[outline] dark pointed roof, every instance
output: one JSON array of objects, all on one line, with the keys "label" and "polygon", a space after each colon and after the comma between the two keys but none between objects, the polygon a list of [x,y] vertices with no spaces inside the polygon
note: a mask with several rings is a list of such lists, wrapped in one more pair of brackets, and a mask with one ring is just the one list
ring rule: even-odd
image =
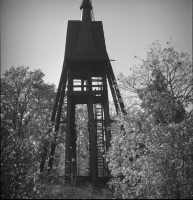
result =
[{"label": "dark pointed roof", "polygon": [[97,61],[104,60],[109,60],[108,57],[106,50],[105,40],[104,35],[102,23],[101,21],[92,21],[91,23],[91,27],[86,26],[82,26],[82,25],[81,21],[68,21],[68,25],[66,41],[65,59],[68,60],[77,60],[81,59],[88,60],[99,60]]},{"label": "dark pointed roof", "polygon": [[109,60],[107,55],[105,42],[103,29],[102,22],[100,21],[92,21],[91,16],[91,12],[92,6],[90,0],[83,0],[80,8],[83,9],[83,21],[68,21],[68,25],[66,41],[65,59],[68,60],[99,60],[97,61],[104,60]]},{"label": "dark pointed roof", "polygon": [[91,32],[91,29],[87,26],[81,26],[81,27],[77,41],[72,53],[73,58],[80,59],[85,59],[89,57],[90,58],[94,59],[98,59],[99,55],[99,52],[96,44],[94,40],[93,36]]}]

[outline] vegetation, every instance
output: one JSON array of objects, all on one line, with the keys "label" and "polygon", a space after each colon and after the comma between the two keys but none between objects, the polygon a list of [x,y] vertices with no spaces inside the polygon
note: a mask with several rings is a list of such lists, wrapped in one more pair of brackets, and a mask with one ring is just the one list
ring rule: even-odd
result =
[{"label": "vegetation", "polygon": [[[53,167],[52,171],[46,168],[48,163],[50,147],[54,139],[56,133],[52,129],[52,124],[50,124],[50,119],[56,94],[54,85],[44,83],[43,78],[44,74],[40,70],[30,71],[28,67],[12,67],[4,73],[1,83],[1,198],[9,199],[16,198],[63,198],[67,199],[71,198],[75,199],[80,198],[92,198],[97,199],[110,197],[108,189],[100,188],[94,188],[89,184],[79,184],[78,180],[74,179],[70,184],[65,184],[64,173],[65,149],[65,125],[61,125],[60,130],[57,134],[57,147],[54,158]],[[78,154],[79,160],[79,173],[88,173],[88,163],[82,161],[83,158],[88,157],[88,131],[86,130],[87,124],[87,116],[85,110],[85,106],[77,106],[76,109],[76,127],[79,131],[77,148],[81,149]],[[44,172],[39,172],[42,157],[45,161],[45,167]],[[66,106],[65,104],[63,113],[65,114]]]},{"label": "vegetation", "polygon": [[[121,73],[118,77],[119,85],[123,94],[127,112],[127,116],[115,116],[111,109],[112,119],[116,119],[116,123],[112,123],[111,130],[112,134],[111,147],[106,155],[111,173],[110,188],[102,186],[92,187],[90,183],[80,183],[75,177],[71,183],[65,183],[64,172],[65,150],[65,134],[66,128],[64,124],[60,125],[60,132],[52,131],[53,126],[50,122],[51,115],[56,93],[54,84],[46,84],[43,80],[44,74],[39,70],[29,71],[29,67],[12,67],[4,73],[1,83],[1,198],[59,198],[68,199],[89,198],[93,199],[120,198],[126,199],[141,198],[174,198],[193,199],[193,191],[193,112],[190,108],[193,93],[192,64],[187,53],[177,53],[169,41],[168,47],[162,50],[160,43],[156,41],[148,47],[146,59],[140,59],[141,64],[132,68],[129,77],[124,77]],[[77,105],[76,112],[75,127],[77,131],[77,172],[81,175],[88,175],[89,155],[88,118],[85,105]],[[49,153],[52,142],[57,143],[52,170],[48,169],[40,173],[39,170],[42,163],[46,166],[49,158]],[[65,121],[66,103],[63,107],[62,120]]]},{"label": "vegetation", "polygon": [[39,69],[29,73],[29,67],[16,67],[18,68],[11,67],[9,70],[5,71],[4,78],[1,79],[1,163],[1,194],[3,198],[27,198],[33,187],[36,177],[36,173],[40,158],[42,141],[44,140],[45,134],[49,126],[50,116],[54,101],[55,95],[55,89],[54,85],[45,84],[42,79],[44,75]]},{"label": "vegetation", "polygon": [[[141,59],[142,64],[133,68],[131,73],[128,77],[124,77],[121,73],[119,76],[120,86],[124,92],[128,94],[125,100],[126,102],[128,115],[124,117],[117,117],[118,123],[112,126],[112,135],[111,148],[106,156],[109,161],[109,166],[113,177],[109,185],[115,189],[115,197],[132,199],[133,198],[193,198],[193,128],[192,122],[193,120],[193,110],[186,112],[185,107],[191,103],[192,99],[192,66],[188,54],[184,53],[178,54],[170,44],[167,49],[162,50],[158,40],[148,47],[148,48],[147,57],[145,60]],[[124,125],[124,130],[120,131],[120,125]]]}]

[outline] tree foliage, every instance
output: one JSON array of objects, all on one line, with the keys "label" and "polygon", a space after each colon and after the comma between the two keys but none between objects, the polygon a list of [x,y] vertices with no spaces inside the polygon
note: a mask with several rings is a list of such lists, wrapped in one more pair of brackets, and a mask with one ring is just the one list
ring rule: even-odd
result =
[{"label": "tree foliage", "polygon": [[142,101],[141,107],[146,109],[149,114],[153,114],[155,119],[158,123],[167,124],[173,122],[177,123],[183,120],[185,112],[184,108],[188,106],[192,99],[193,90],[192,85],[193,85],[192,70],[192,64],[187,53],[180,53],[176,52],[174,48],[171,44],[171,42],[167,42],[168,46],[169,47],[162,50],[160,45],[158,41],[154,41],[151,46],[148,46],[147,55],[147,59],[140,59],[142,64],[138,66],[134,66],[131,70],[133,71],[128,77],[124,77],[121,73],[118,78],[120,82],[120,86],[124,90],[133,94]]},{"label": "tree foliage", "polygon": [[[123,117],[117,117],[117,122],[111,125],[112,134],[111,147],[106,156],[111,172],[112,178],[109,183],[115,190],[115,197],[122,198],[193,198],[193,127],[192,123],[193,119],[193,111],[189,109],[188,112],[186,107],[192,103],[192,85],[193,81],[192,76],[192,63],[189,58],[189,54],[176,52],[170,41],[167,48],[162,50],[158,40],[148,47],[147,59],[141,59],[141,65],[133,67],[131,74],[125,78],[121,73],[118,78],[121,89],[124,94],[124,99],[128,115]],[[38,197],[42,197],[38,192],[42,189],[44,181],[37,183],[40,161],[44,155],[47,163],[49,156],[49,151],[51,142],[57,142],[57,147],[54,159],[54,169],[64,173],[65,149],[65,138],[66,124],[60,125],[60,132],[52,131],[52,126],[50,123],[50,118],[55,98],[55,85],[44,83],[43,78],[44,74],[40,70],[30,71],[28,67],[12,67],[5,72],[1,81],[1,192],[1,198],[31,198],[34,191]],[[76,105],[76,114],[75,125],[77,136],[77,166],[78,174],[88,175],[90,158],[89,151],[89,142],[88,119],[87,110],[85,105]],[[66,106],[63,107],[62,121],[65,121]],[[49,175],[51,175],[58,179],[57,173],[53,170]]]},{"label": "tree foliage", "polygon": [[[112,176],[110,186],[114,188],[116,197],[129,199],[136,198],[193,198],[193,137],[193,111],[185,111],[185,107],[191,103],[192,97],[192,63],[190,62],[188,54],[184,53],[179,54],[175,51],[170,42],[167,44],[170,46],[162,51],[161,46],[157,40],[148,48],[146,60],[141,59],[142,64],[133,68],[131,75],[125,77],[121,74],[118,78],[123,92],[129,94],[125,100],[128,114],[125,118],[117,117],[117,123],[112,126],[112,136],[111,147],[106,156]],[[124,125],[123,131],[119,128]]]},{"label": "tree foliage", "polygon": [[3,198],[26,198],[32,188],[31,186],[33,182],[38,168],[41,155],[42,143],[46,136],[47,131],[50,125],[49,123],[55,96],[55,87],[56,86],[44,83],[43,78],[44,74],[40,70],[30,71],[28,67],[12,67],[4,73],[3,77],[1,80],[1,163],[1,179],[2,189],[1,194]]}]

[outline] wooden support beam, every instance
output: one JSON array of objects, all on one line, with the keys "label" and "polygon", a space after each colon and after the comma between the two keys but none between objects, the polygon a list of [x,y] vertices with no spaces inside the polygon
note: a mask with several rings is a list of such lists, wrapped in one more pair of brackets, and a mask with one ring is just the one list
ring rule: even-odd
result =
[{"label": "wooden support beam", "polygon": [[111,64],[109,66],[109,71],[110,75],[112,78],[112,80],[115,86],[115,89],[118,101],[120,105],[122,113],[126,115],[127,114],[125,108],[121,95],[117,84],[116,79],[114,75],[114,74]]},{"label": "wooden support beam", "polygon": [[77,96],[82,95],[88,95],[92,96],[96,94],[101,94],[102,95],[106,93],[106,91],[101,91],[103,90],[99,91],[69,91],[68,90],[67,95],[72,95],[70,96],[75,95],[79,95]]},{"label": "wooden support beam", "polygon": [[65,165],[65,176],[66,180],[70,180],[71,170],[71,151],[70,147],[71,143],[71,132],[70,134],[71,128],[71,114],[72,100],[70,96],[68,96],[67,99],[67,123],[66,140],[66,144]]},{"label": "wooden support beam", "polygon": [[66,70],[66,69],[63,68],[62,71],[59,83],[58,90],[56,96],[55,102],[52,114],[51,121],[54,122],[55,122],[55,117],[58,105],[60,94],[61,96],[61,89],[63,84],[63,80],[64,74]]},{"label": "wooden support beam", "polygon": [[[90,86],[84,86],[86,87],[90,87],[90,88],[94,87],[98,87],[102,88],[104,86],[102,85],[94,85]],[[73,88],[80,87],[81,89],[82,85],[73,85]],[[93,81],[95,81],[94,79]],[[100,80],[100,82],[101,82],[101,81]]]},{"label": "wooden support beam", "polygon": [[89,117],[90,125],[91,145],[90,143],[91,149],[90,154],[91,158],[92,172],[91,177],[92,175],[92,182],[94,186],[97,184],[98,171],[98,167],[97,152],[97,139],[95,126],[94,117],[93,107],[94,101],[94,97],[92,96],[93,97],[89,97]]},{"label": "wooden support beam", "polygon": [[[89,119],[88,123],[89,139],[89,144],[90,160],[90,172],[91,180],[93,180],[92,176],[93,172],[92,167],[92,145],[91,147],[92,141],[92,134],[91,130],[92,132],[91,125],[91,117],[90,113],[91,113],[90,109],[92,109],[90,105],[89,98],[86,97],[88,101],[87,105],[88,115],[88,119]],[[91,72],[90,68],[87,66],[86,65],[87,76],[87,80],[86,85],[89,86],[87,85],[92,85],[92,81]],[[91,90],[91,88],[87,87],[86,88],[87,91]]]},{"label": "wooden support beam", "polygon": [[117,116],[119,112],[119,107],[116,93],[114,87],[112,79],[110,75],[109,69],[108,71],[107,69],[107,74],[108,80],[112,95],[114,103],[116,110]]},{"label": "wooden support beam", "polygon": [[62,86],[62,90],[59,103],[57,115],[56,119],[56,123],[57,123],[55,127],[55,131],[58,131],[59,129],[59,124],[61,116],[62,108],[64,101],[65,90],[66,86],[67,78],[67,70],[63,77],[63,81],[62,79],[63,83]]},{"label": "wooden support beam", "polygon": [[76,166],[77,161],[76,156],[76,132],[75,117],[75,106],[74,101],[71,105],[71,113],[70,132],[71,137],[70,140],[70,148],[71,152],[70,152],[71,154],[70,159],[71,157],[70,163],[71,161],[71,172],[73,176],[75,176],[77,171]]},{"label": "wooden support beam", "polygon": [[[109,149],[110,145],[111,136],[110,129],[110,120],[109,109],[109,105],[108,94],[105,94],[103,97],[104,112],[105,120],[105,125],[106,131],[105,129],[106,137],[106,144],[107,150]],[[106,78],[107,70],[108,69],[104,68],[103,73],[103,78],[104,88],[107,92],[107,85]]]},{"label": "wooden support beam", "polygon": [[[88,97],[90,96],[86,95],[82,96],[83,95],[79,95],[75,96],[77,95],[72,95],[73,99],[75,104],[88,104]],[[102,96],[96,96],[94,99],[94,103],[96,104],[97,103],[101,103],[102,101]]]},{"label": "wooden support beam", "polygon": [[81,91],[84,91],[84,79],[81,79]]},{"label": "wooden support beam", "polygon": [[[42,160],[41,158],[40,167],[40,172],[43,172],[44,167],[46,159],[48,152],[49,144],[49,140],[48,142],[45,138],[43,146],[43,150],[41,154]],[[52,128],[49,128],[46,134],[50,134],[48,133],[52,132]]]},{"label": "wooden support beam", "polygon": [[106,94],[104,97],[104,109],[105,119],[106,135],[106,143],[107,151],[111,145],[110,144],[111,139],[110,124],[109,108],[108,97]]},{"label": "wooden support beam", "polygon": [[57,137],[55,136],[54,135],[54,140],[51,145],[51,150],[49,159],[48,164],[48,168],[49,166],[48,170],[52,169],[53,159],[53,158],[55,151],[56,145],[56,141]]},{"label": "wooden support beam", "polygon": [[70,68],[68,72],[68,92],[71,91],[73,91],[73,72],[71,68]]},{"label": "wooden support beam", "polygon": [[[73,105],[72,98],[71,96],[67,96],[67,123],[66,140],[66,148],[65,165],[65,174],[66,180],[70,180],[71,176],[71,165],[72,157],[71,159],[72,145],[72,137],[71,130],[72,130],[71,126],[71,122],[73,118],[72,114],[72,107]],[[69,70],[68,77],[68,84],[72,85],[73,83],[72,74],[71,70]]]},{"label": "wooden support beam", "polygon": [[46,144],[48,143],[49,145],[49,142],[48,141],[44,141],[43,152],[42,150],[41,156],[42,158],[40,164],[40,172],[43,172],[44,167],[47,155],[48,151],[48,146],[50,146]]},{"label": "wooden support beam", "polygon": [[91,122],[89,116],[89,112],[90,114],[89,110],[90,112],[89,104],[87,104],[88,118],[89,119],[88,124],[89,139],[89,145],[90,159],[90,175],[92,180],[92,164],[91,149],[91,124],[90,126]]},{"label": "wooden support beam", "polygon": [[[90,165],[92,165],[92,173],[91,175],[92,179],[92,183],[94,187],[97,184],[98,170],[97,150],[97,138],[95,126],[94,119],[93,104],[94,106],[94,95],[92,96],[90,96],[88,100],[89,111],[88,115],[89,113],[90,131],[90,149],[90,153],[91,161]],[[92,78],[91,69],[92,68],[88,67],[88,85],[91,86],[92,84]],[[92,88],[89,88],[89,92],[91,92]]]}]

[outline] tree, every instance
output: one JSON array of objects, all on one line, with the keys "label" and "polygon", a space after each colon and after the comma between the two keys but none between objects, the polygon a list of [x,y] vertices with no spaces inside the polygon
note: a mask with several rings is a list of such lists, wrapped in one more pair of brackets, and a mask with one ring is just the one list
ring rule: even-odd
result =
[{"label": "tree", "polygon": [[[183,123],[177,124],[169,124],[169,126],[162,126],[155,124],[150,116],[148,118],[144,113],[139,111],[138,113],[129,113],[128,119],[118,119],[120,124],[124,124],[125,130],[121,131],[119,126],[115,125],[112,128],[112,134],[111,147],[107,154],[107,158],[109,162],[109,168],[111,171],[112,179],[109,184],[114,188],[116,197],[121,198],[167,198],[192,198],[193,196],[192,190],[193,182],[191,177],[193,176],[193,138],[192,134],[193,130],[191,123],[193,117],[191,114]],[[141,123],[138,123],[139,119]]]},{"label": "tree", "polygon": [[39,163],[40,159],[42,141],[45,136],[47,131],[50,126],[50,118],[55,97],[55,86],[44,83],[43,78],[44,74],[40,70],[30,71],[28,67],[12,67],[8,70],[6,70],[1,81],[1,160],[2,158],[1,170],[2,178],[1,176],[2,190],[1,194],[3,198],[25,198],[29,193],[28,187],[31,182],[32,177],[34,177],[34,170],[37,171],[37,167]]},{"label": "tree", "polygon": [[157,123],[168,124],[172,122],[179,122],[183,120],[185,113],[185,107],[191,104],[193,91],[192,84],[193,84],[192,71],[192,64],[187,53],[180,53],[176,52],[170,42],[166,43],[170,46],[162,50],[160,45],[158,41],[154,41],[151,46],[148,46],[147,57],[146,59],[140,59],[142,63],[141,65],[132,67],[132,74],[125,78],[121,73],[119,76],[120,85],[123,90],[136,94],[136,97],[141,99],[142,103],[141,107],[146,108],[150,115],[153,112],[154,117]]},{"label": "tree", "polygon": [[[162,50],[159,42],[154,42],[149,48],[146,60],[141,59],[142,63],[141,65],[132,69],[132,74],[125,78],[122,74],[118,78],[123,92],[129,94],[125,100],[128,114],[125,118],[117,117],[117,123],[112,126],[112,134],[111,147],[106,156],[112,176],[112,179],[109,186],[114,187],[116,196],[120,198],[193,198],[193,182],[191,177],[193,177],[193,126],[191,122],[193,119],[193,111],[188,112],[184,109],[186,105],[191,103],[192,85],[191,67],[192,67],[188,54],[184,53],[178,54],[170,44],[169,48]],[[119,129],[124,125],[124,130]],[[133,99],[137,101],[130,101]]]}]

